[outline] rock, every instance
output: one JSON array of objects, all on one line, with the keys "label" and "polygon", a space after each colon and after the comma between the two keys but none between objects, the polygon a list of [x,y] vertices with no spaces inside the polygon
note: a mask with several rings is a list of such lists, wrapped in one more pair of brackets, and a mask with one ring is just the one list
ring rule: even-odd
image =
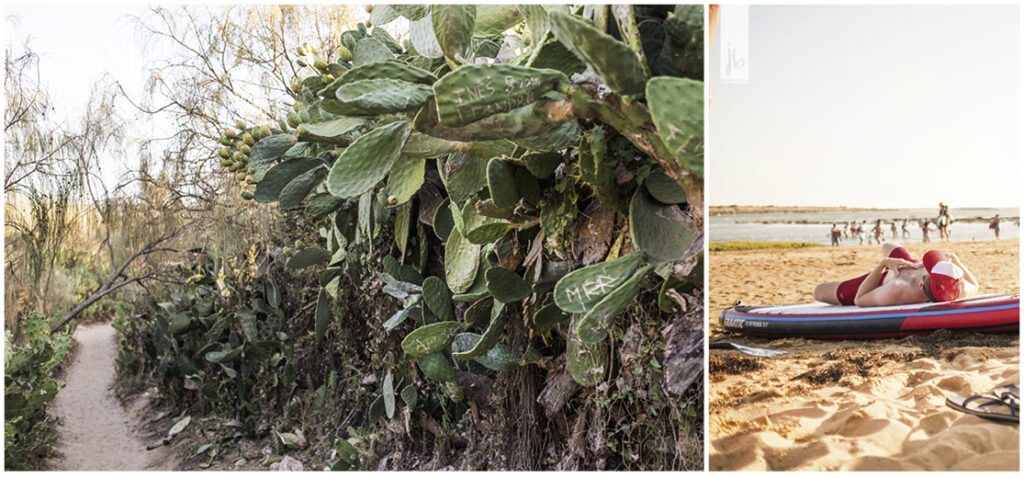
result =
[{"label": "rock", "polygon": [[249,462],[244,458],[242,458],[234,462],[233,471],[237,471],[243,466],[247,464]]},{"label": "rock", "polygon": [[302,463],[298,461],[298,460],[286,455],[281,460],[278,467],[279,469],[276,471],[303,471],[304,467]]}]

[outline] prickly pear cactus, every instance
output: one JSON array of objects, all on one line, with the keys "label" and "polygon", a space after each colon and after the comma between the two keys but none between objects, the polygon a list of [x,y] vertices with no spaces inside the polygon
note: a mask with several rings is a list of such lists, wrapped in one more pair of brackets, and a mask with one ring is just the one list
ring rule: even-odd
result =
[{"label": "prickly pear cactus", "polygon": [[[342,287],[384,282],[380,289],[395,299],[377,326],[389,337],[402,337],[400,356],[416,357],[416,366],[390,368],[399,384],[421,374],[452,399],[462,399],[455,369],[497,374],[564,354],[570,375],[588,388],[615,377],[617,356],[609,353],[608,337],[632,323],[631,312],[646,306],[635,298],[680,285],[688,277],[675,277],[678,264],[698,261],[703,219],[703,85],[691,78],[703,55],[701,7],[563,6],[375,5],[368,23],[343,33],[337,52],[303,48],[291,112],[273,124],[225,129],[214,156],[258,203],[278,203],[287,215],[300,215],[318,232],[318,243],[289,254],[291,268],[319,267],[322,291],[317,298],[316,338],[330,337],[326,312]],[[592,203],[612,211],[603,227],[591,227],[585,213]],[[393,36],[381,28],[401,18],[408,20],[408,35]],[[600,247],[583,262],[575,246],[601,243]]]}]

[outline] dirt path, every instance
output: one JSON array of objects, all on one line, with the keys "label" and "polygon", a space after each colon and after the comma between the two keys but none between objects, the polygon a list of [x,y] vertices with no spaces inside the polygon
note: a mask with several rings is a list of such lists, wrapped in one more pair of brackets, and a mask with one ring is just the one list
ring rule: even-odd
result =
[{"label": "dirt path", "polygon": [[51,463],[50,470],[136,470],[151,469],[163,460],[165,452],[160,449],[147,451],[145,443],[136,435],[132,415],[127,413],[113,393],[115,379],[114,360],[117,352],[116,331],[108,324],[78,326],[74,336],[78,346],[72,362],[66,372],[66,386],[58,394],[50,406],[50,412],[61,420],[57,428],[59,437],[57,446],[60,456]]}]

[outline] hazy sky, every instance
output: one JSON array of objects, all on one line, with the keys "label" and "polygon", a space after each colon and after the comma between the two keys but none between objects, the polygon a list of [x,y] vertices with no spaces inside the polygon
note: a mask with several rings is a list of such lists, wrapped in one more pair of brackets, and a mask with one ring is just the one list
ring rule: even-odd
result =
[{"label": "hazy sky", "polygon": [[736,85],[720,83],[720,38],[715,39],[708,72],[712,86],[706,172],[709,205],[808,205],[866,207],[934,207],[940,200],[956,208],[972,206],[1017,206],[1020,197],[1019,18],[1017,6],[958,7],[954,6],[751,6],[749,10],[749,83]]}]

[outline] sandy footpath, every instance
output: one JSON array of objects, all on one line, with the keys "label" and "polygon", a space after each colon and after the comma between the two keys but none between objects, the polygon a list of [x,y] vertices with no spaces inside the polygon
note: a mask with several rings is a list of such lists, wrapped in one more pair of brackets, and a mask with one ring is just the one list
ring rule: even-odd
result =
[{"label": "sandy footpath", "polygon": [[60,456],[49,464],[49,470],[100,470],[104,471],[158,469],[163,467],[167,452],[160,448],[148,451],[137,430],[138,418],[135,413],[126,412],[112,390],[116,380],[114,364],[117,349],[116,332],[109,323],[78,326],[73,337],[77,343],[72,363],[65,373],[66,386],[58,393],[48,411],[59,418],[57,446]]},{"label": "sandy footpath", "polygon": [[[813,301],[811,293],[816,283],[853,277],[869,271],[881,257],[879,246],[714,252],[709,260],[710,341],[726,341],[757,347],[787,350],[786,356],[760,359],[733,351],[710,351],[709,469],[714,470],[1019,470],[1019,426],[993,422],[953,410],[944,404],[946,396],[982,394],[1003,383],[1019,384],[1019,336],[1015,334],[954,335],[944,331],[927,336],[900,339],[831,341],[753,338],[725,332],[719,324],[720,312],[740,299],[747,304],[775,304]],[[982,284],[982,294],[1019,291],[1019,239],[998,241],[906,245],[915,258],[932,247],[955,252]]]}]

